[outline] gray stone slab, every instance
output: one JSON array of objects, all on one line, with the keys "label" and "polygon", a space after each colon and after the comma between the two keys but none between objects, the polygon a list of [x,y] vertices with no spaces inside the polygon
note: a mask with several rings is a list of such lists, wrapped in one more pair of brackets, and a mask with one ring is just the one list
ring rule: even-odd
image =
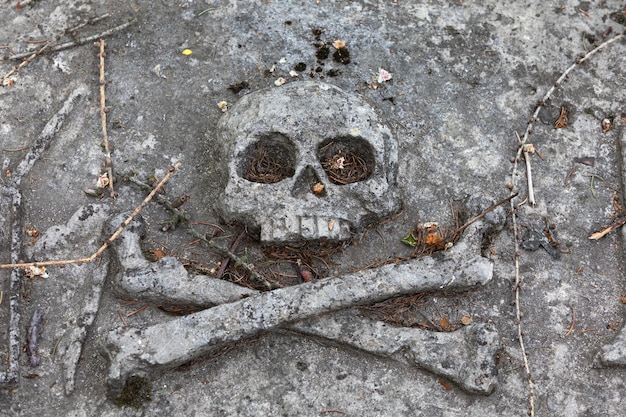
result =
[{"label": "gray stone slab", "polygon": [[[18,356],[24,343],[24,318],[42,306],[49,317],[42,334],[42,365],[34,371],[21,354],[19,375],[40,374],[19,380],[18,389],[0,390],[0,414],[18,417],[38,415],[134,417],[138,415],[291,416],[318,417],[336,409],[353,416],[526,416],[530,394],[519,343],[514,297],[515,260],[519,260],[521,325],[534,387],[535,416],[616,416],[624,413],[624,367],[596,368],[592,358],[619,335],[615,323],[624,319],[623,241],[617,229],[597,242],[587,238],[610,223],[623,198],[623,165],[625,39],[615,42],[569,73],[542,109],[529,139],[545,158],[531,157],[537,206],[520,205],[527,193],[524,162],[514,175],[509,161],[517,149],[517,142],[537,104],[564,70],[598,43],[612,39],[626,29],[623,2],[538,2],[529,0],[470,2],[352,1],[213,1],[54,1],[5,2],[0,18],[0,56],[35,51],[42,46],[31,41],[60,38],[58,44],[98,33],[134,18],[138,23],[106,38],[106,93],[114,169],[162,176],[167,166],[182,161],[182,170],[167,187],[172,196],[191,194],[185,208],[198,222],[220,223],[215,211],[221,191],[222,165],[210,158],[222,145],[214,138],[222,112],[217,102],[235,103],[242,96],[269,87],[278,89],[305,80],[321,81],[365,97],[383,114],[398,143],[398,193],[404,203],[402,214],[336,255],[338,274],[408,253],[398,240],[419,222],[436,221],[450,227],[450,203],[483,190],[498,199],[508,195],[508,181],[521,193],[505,214],[517,213],[521,233],[529,229],[550,234],[562,255],[557,260],[543,249],[516,251],[509,222],[501,233],[488,234],[482,243],[482,252],[494,262],[494,278],[484,290],[425,302],[428,320],[467,314],[477,321],[494,322],[500,334],[499,386],[488,398],[445,389],[434,378],[391,360],[354,349],[320,345],[319,339],[273,332],[192,367],[154,379],[152,400],[139,410],[118,407],[105,396],[107,364],[96,349],[109,331],[119,325],[120,301],[104,287],[101,308],[85,338],[73,395],[65,396],[62,369],[51,364],[50,350],[57,340],[50,324],[71,322],[62,310],[67,306],[65,281],[53,278],[64,272],[51,268],[51,279],[32,281],[30,298],[20,298],[22,332],[13,345]],[[23,220],[43,231],[66,220],[89,201],[81,190],[92,185],[102,161],[98,95],[98,52],[90,42],[57,52],[42,54],[20,70],[13,87],[0,87],[0,184],[10,184],[6,169],[13,173],[44,127],[78,83],[86,84],[90,94],[80,100],[21,186]],[[165,234],[153,227],[147,240],[193,253],[182,230]],[[143,199],[142,192],[121,180],[114,211],[131,210]],[[126,319],[132,328],[160,322],[162,315],[150,307]],[[351,64],[333,59],[333,41],[342,39],[351,51]],[[143,213],[151,226],[166,218],[163,211],[150,205]],[[13,310],[6,291],[0,312],[4,324]],[[391,80],[373,85],[380,67],[394,74]],[[2,262],[9,262],[10,241],[1,236]],[[568,114],[568,127],[554,129],[562,107]],[[0,70],[3,75],[21,61],[2,60]],[[601,120],[612,117],[615,127],[603,134]],[[74,256],[82,256],[86,238],[76,243]],[[273,85],[278,76],[289,80],[283,87]],[[3,226],[13,222],[2,208]],[[593,166],[574,161],[579,158],[595,161]],[[288,73],[304,63],[296,78]],[[3,284],[9,286],[10,274],[2,274]]]}]

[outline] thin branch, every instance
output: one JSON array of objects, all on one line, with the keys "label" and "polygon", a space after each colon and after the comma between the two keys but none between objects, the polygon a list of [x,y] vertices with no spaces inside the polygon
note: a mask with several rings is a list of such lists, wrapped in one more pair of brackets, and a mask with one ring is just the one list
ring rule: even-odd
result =
[{"label": "thin branch", "polygon": [[22,62],[10,70],[4,75],[0,79],[0,85],[3,85],[4,81],[12,75],[27,65],[38,56],[43,53],[50,48],[51,45],[55,43],[55,40],[54,40],[47,43],[42,47],[33,53],[34,52],[25,53],[20,57],[26,57],[26,59]]},{"label": "thin branch", "polygon": [[528,191],[528,201],[531,206],[535,206],[536,202],[534,192],[531,164],[530,158],[530,154],[534,152],[534,146],[531,144],[525,144],[522,149],[526,166],[527,183]]},{"label": "thin branch", "polygon": [[[537,106],[528,124],[525,132],[522,138],[522,144],[525,144],[532,131],[532,129],[541,109],[547,102],[555,91],[573,70],[603,49],[613,43],[626,37],[626,33],[622,33],[606,41],[587,53],[566,69],[544,96]],[[518,149],[518,155],[520,153]]]},{"label": "thin branch", "polygon": [[188,228],[190,234],[194,237],[201,240],[206,243],[210,247],[218,251],[232,259],[235,264],[242,267],[256,280],[264,285],[268,289],[272,289],[277,288],[277,285],[271,283],[264,277],[254,270],[253,266],[247,263],[234,253],[202,235],[195,230],[191,227]]},{"label": "thin branch", "polygon": [[[508,202],[517,196],[519,194],[515,193],[506,198],[499,201],[495,203],[482,212],[466,222],[466,223],[459,227],[454,231],[454,235],[460,236],[463,231],[472,224],[479,220],[483,217],[497,208]],[[458,218],[456,220],[458,223]]]},{"label": "thin branch", "polygon": [[[236,251],[244,237],[246,233],[245,232],[245,228],[239,235],[231,246],[230,251],[234,253]],[[226,257],[224,261],[222,263],[219,270],[216,275],[216,278],[221,279],[227,268],[228,267],[230,258]]]},{"label": "thin branch", "polygon": [[[125,29],[138,21],[135,18],[125,23],[97,34],[58,45],[54,47],[49,50],[51,52],[55,52],[77,46],[106,37],[112,34]],[[27,52],[9,56],[9,57],[1,59],[0,60],[15,60],[24,58],[30,56],[32,52]],[[54,43],[58,40],[50,42]],[[44,51],[39,52],[38,50],[38,54]]]},{"label": "thin branch", "polygon": [[99,55],[100,69],[99,73],[100,93],[100,111],[101,125],[103,137],[103,144],[105,151],[105,156],[106,160],[105,165],[108,175],[109,180],[108,185],[111,199],[117,197],[113,184],[114,183],[113,176],[111,155],[108,138],[107,127],[106,125],[107,119],[106,97],[105,92],[106,83],[105,76],[105,41],[100,38],[99,43],[100,50]]},{"label": "thin branch", "polygon": [[89,257],[77,259],[23,263],[0,264],[0,269],[17,268],[23,268],[31,266],[41,267],[42,266],[63,265],[89,263],[93,261],[99,256],[117,239],[124,229],[141,211],[151,200],[154,196],[167,182],[180,166],[180,162],[174,166],[170,167],[168,172],[164,178],[160,181],[152,191],[118,228],[104,243],[100,248]]},{"label": "thin branch", "polygon": [[571,307],[572,315],[572,320],[567,332],[563,337],[567,337],[571,334],[573,330],[575,325],[576,317],[575,311],[573,307]]},{"label": "thin branch", "polygon": [[[155,197],[156,202],[162,205],[172,212],[177,215],[180,221],[190,221],[189,217],[186,215],[184,211],[174,207],[170,201],[158,193]],[[145,191],[149,193],[153,191],[153,187],[148,184],[143,182],[139,180],[133,175],[123,176],[129,181],[137,185]]]}]

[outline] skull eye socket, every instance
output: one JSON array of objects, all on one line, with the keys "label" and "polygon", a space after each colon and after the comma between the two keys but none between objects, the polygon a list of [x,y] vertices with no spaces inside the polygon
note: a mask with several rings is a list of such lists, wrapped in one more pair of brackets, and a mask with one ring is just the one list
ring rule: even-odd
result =
[{"label": "skull eye socket", "polygon": [[239,168],[239,175],[249,181],[267,184],[276,183],[293,176],[295,172],[295,148],[292,142],[285,136],[277,132],[273,132],[259,138],[257,141],[248,146],[239,158],[242,162]]},{"label": "skull eye socket", "polygon": [[344,185],[357,182],[364,181],[370,177],[374,170],[375,164],[375,159],[373,150],[370,144],[362,138],[358,137],[340,137],[326,140],[319,145],[318,152],[318,158],[330,181],[338,185]]}]

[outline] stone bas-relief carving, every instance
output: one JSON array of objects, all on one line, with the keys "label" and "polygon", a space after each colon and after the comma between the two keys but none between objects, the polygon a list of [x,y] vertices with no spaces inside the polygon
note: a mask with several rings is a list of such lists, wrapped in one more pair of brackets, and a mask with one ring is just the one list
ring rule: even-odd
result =
[{"label": "stone bas-relief carving", "polygon": [[351,229],[359,229],[394,213],[401,207],[395,189],[397,162],[397,144],[391,131],[374,108],[360,96],[347,93],[332,85],[313,81],[291,83],[280,87],[262,90],[246,95],[236,102],[220,120],[217,129],[217,147],[223,147],[219,161],[224,165],[228,179],[216,207],[225,221],[238,221],[260,230],[261,242],[279,242],[322,239],[343,240],[350,238]]},{"label": "stone bas-relief carving", "polygon": [[[144,260],[139,243],[142,224],[138,217],[113,245],[118,269],[113,279],[115,290],[123,296],[155,302],[205,308],[201,311],[142,329],[120,328],[109,332],[102,349],[110,362],[107,382],[110,396],[117,397],[131,377],[147,378],[215,351],[229,344],[265,331],[285,329],[345,344],[414,365],[448,378],[469,393],[489,394],[496,385],[495,357],[497,333],[489,326],[475,324],[454,332],[437,334],[423,330],[397,328],[338,311],[396,296],[427,291],[466,291],[492,280],[493,264],[480,255],[480,244],[484,223],[476,223],[466,231],[466,237],[439,258],[427,257],[261,293],[205,276],[190,276],[176,259],[166,257],[155,263]],[[397,145],[390,131],[374,108],[361,97],[346,93],[334,86],[316,82],[298,82],[278,88],[258,91],[241,98],[219,122],[217,131],[221,152],[217,152],[227,178],[216,205],[224,220],[243,222],[247,227],[260,229],[260,241],[275,243],[318,239],[347,240],[353,232],[398,210],[401,204],[395,190],[397,158]],[[113,218],[107,227],[110,233],[122,221],[122,215]]]},{"label": "stone bas-relief carving", "polygon": [[[286,327],[301,333],[314,335],[392,358],[448,378],[468,393],[490,394],[496,385],[495,353],[499,347],[496,342],[497,334],[490,326],[477,324],[449,333],[437,333],[416,329],[395,328],[347,313],[333,314],[323,318],[310,318],[356,305],[374,302],[394,296],[425,291],[464,291],[489,282],[492,277],[492,263],[478,254],[481,231],[478,225],[468,230],[469,236],[437,260],[431,257],[416,259],[406,263],[381,267],[264,293],[251,292],[232,284],[201,276],[190,277],[184,272],[173,276],[171,271],[185,271],[173,257],[150,265],[143,257],[139,243],[140,220],[135,220],[113,245],[119,270],[115,279],[118,291],[131,297],[164,303],[181,302],[190,294],[189,305],[221,305],[144,329],[124,328],[110,332],[103,349],[111,362],[107,379],[110,397],[118,397],[127,379],[133,376],[151,377],[163,370],[177,366],[212,352],[228,344],[264,331]],[[242,300],[221,304],[224,300],[218,291],[226,288],[232,299],[249,296]],[[122,215],[113,218],[108,227],[114,229]],[[181,285],[170,285],[175,278]]]},{"label": "stone bas-relief carving", "polygon": [[[44,378],[57,372],[62,374],[63,382],[55,390],[63,386],[66,395],[72,394],[76,387],[76,370],[83,351],[83,346],[89,330],[97,315],[103,286],[107,275],[108,257],[104,257],[98,262],[68,265],[62,268],[49,267],[49,278],[39,278],[44,292],[32,294],[34,299],[39,294],[42,300],[38,309],[47,316],[55,318],[46,320],[39,348],[41,365],[38,369],[31,366],[29,369],[36,369]],[[76,257],[77,242],[82,242],[81,249],[83,256],[95,252],[99,246],[103,225],[110,215],[110,207],[104,204],[88,204],[77,210],[66,224],[52,227],[40,236],[35,244],[26,248],[27,258],[37,261],[53,259],[71,259]],[[42,295],[48,292],[64,294],[58,306],[51,303]]]}]

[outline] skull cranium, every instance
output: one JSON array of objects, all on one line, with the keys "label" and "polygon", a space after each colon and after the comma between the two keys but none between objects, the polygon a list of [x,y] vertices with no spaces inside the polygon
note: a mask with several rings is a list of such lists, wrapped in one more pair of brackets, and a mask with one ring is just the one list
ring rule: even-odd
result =
[{"label": "skull cranium", "polygon": [[347,93],[337,87],[318,82],[294,82],[280,87],[261,90],[242,97],[221,119],[218,126],[218,142],[223,148],[221,154],[228,178],[217,206],[221,216],[227,221],[240,221],[254,228],[260,228],[262,242],[281,242],[318,239],[347,240],[353,231],[375,222],[399,210],[400,201],[395,190],[397,167],[397,144],[391,132],[375,109],[360,96]]}]

